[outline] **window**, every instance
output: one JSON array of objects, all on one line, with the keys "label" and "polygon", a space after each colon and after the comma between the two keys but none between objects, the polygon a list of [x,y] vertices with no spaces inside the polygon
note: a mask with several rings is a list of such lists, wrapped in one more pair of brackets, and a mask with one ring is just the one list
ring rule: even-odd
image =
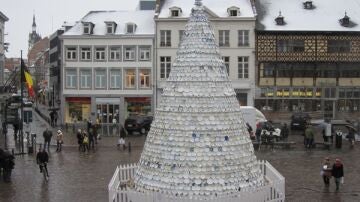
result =
[{"label": "window", "polygon": [[284,63],[286,64],[279,63],[278,65],[277,63],[276,72],[276,76],[279,77],[290,77],[293,75],[291,75],[292,73],[291,64],[288,64]]},{"label": "window", "polygon": [[98,60],[105,60],[106,56],[105,51],[105,47],[97,47],[99,48],[95,48],[95,59]]},{"label": "window", "polygon": [[106,22],[106,26],[107,34],[114,34],[115,32],[116,27],[116,23],[114,22]]},{"label": "window", "polygon": [[230,16],[237,16],[238,12],[237,10],[230,10]]},{"label": "window", "polygon": [[150,49],[151,51],[150,47],[141,47],[139,49],[139,53],[140,57],[139,59],[143,61],[149,61],[151,56],[151,52]]},{"label": "window", "polygon": [[179,15],[179,10],[171,10],[171,16],[174,17],[178,17]]},{"label": "window", "polygon": [[106,74],[106,70],[102,69],[98,69],[96,70],[95,71],[95,88],[99,88],[103,89],[106,88],[106,79],[107,81]]},{"label": "window", "polygon": [[110,47],[109,53],[110,57],[109,61],[110,60],[121,60],[121,47]]},{"label": "window", "polygon": [[77,86],[77,73],[76,69],[68,69],[66,70],[65,70],[66,86],[64,87],[69,88],[76,88]]},{"label": "window", "polygon": [[109,83],[110,81],[109,85],[111,89],[120,89],[121,87],[121,70],[119,69],[112,69],[111,71],[110,69],[110,73],[109,75],[110,79]]},{"label": "window", "polygon": [[85,89],[91,89],[92,87],[92,74],[91,70],[80,70],[80,88]]},{"label": "window", "polygon": [[249,78],[249,57],[245,56],[247,57],[238,57],[238,78]]},{"label": "window", "polygon": [[224,62],[226,69],[226,71],[229,77],[229,72],[230,58],[229,56],[223,56],[222,58]]},{"label": "window", "polygon": [[160,46],[163,47],[170,47],[171,45],[171,31],[169,30],[160,30]]},{"label": "window", "polygon": [[135,33],[136,29],[136,24],[132,23],[127,23],[126,26],[126,32],[127,34],[131,34]]},{"label": "window", "polygon": [[349,53],[351,48],[351,42],[346,40],[328,40],[328,52],[331,53]]},{"label": "window", "polygon": [[77,48],[75,47],[67,47],[66,50],[66,59],[69,60],[76,60],[77,58]]},{"label": "window", "polygon": [[160,78],[168,78],[169,76],[169,74],[171,70],[171,57],[167,56],[165,57],[160,57]]},{"label": "window", "polygon": [[132,47],[125,47],[124,54],[124,60],[131,61],[135,60],[135,51],[136,47],[134,46]]},{"label": "window", "polygon": [[150,74],[150,70],[146,69],[141,69],[143,70],[139,70],[139,80],[140,88],[150,88],[150,80],[151,76]]},{"label": "window", "polygon": [[91,48],[89,47],[83,47],[80,49],[81,59],[82,60],[91,60]]},{"label": "window", "polygon": [[274,64],[270,63],[262,63],[260,67],[260,72],[263,74],[259,76],[266,77],[273,77],[274,75]]},{"label": "window", "polygon": [[356,63],[345,63],[341,64],[340,62],[339,67],[340,73],[340,77],[349,78],[359,78],[360,76],[360,71],[358,71],[360,68],[360,64]]},{"label": "window", "polygon": [[281,39],[279,40],[278,41],[277,48],[278,52],[304,52],[304,40],[294,40],[290,39],[290,40]]},{"label": "window", "polygon": [[179,30],[179,45],[182,39],[184,34],[184,30]]},{"label": "window", "polygon": [[238,46],[249,46],[249,30],[238,30]]},{"label": "window", "polygon": [[319,63],[316,69],[316,75],[317,77],[326,78],[336,78],[337,76],[337,71],[336,64],[334,63]]},{"label": "window", "polygon": [[293,77],[314,77],[315,73],[315,65],[311,63],[295,63],[293,64],[292,65]]},{"label": "window", "polygon": [[229,46],[229,35],[230,31],[228,30],[219,30],[219,46]]},{"label": "window", "polygon": [[89,22],[83,22],[83,33],[86,34],[92,34],[92,32],[93,24]]},{"label": "window", "polygon": [[133,88],[137,87],[135,85],[135,78],[136,80],[135,74],[135,70],[133,70],[127,69],[129,70],[125,70],[126,74],[125,83],[125,87],[128,88]]}]

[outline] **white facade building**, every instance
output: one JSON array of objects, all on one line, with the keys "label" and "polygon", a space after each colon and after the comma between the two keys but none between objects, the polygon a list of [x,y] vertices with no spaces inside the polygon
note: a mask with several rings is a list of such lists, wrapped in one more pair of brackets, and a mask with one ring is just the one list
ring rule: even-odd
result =
[{"label": "white facade building", "polygon": [[4,81],[4,71],[5,61],[5,57],[4,52],[5,54],[4,40],[4,36],[5,22],[9,20],[0,10],[0,85],[3,85]]},{"label": "white facade building", "polygon": [[[126,117],[132,112],[144,114],[152,113],[153,109],[153,51],[154,31],[153,10],[139,10],[135,11],[94,11],[90,12],[78,22],[69,30],[61,36],[62,42],[62,62],[63,66],[61,70],[62,86],[62,104],[61,108],[64,123],[74,123],[84,121],[89,119],[105,124],[112,124],[116,120],[117,123],[123,123]],[[107,131],[101,131],[105,135]]]},{"label": "white facade building", "polygon": [[[216,0],[204,0],[203,2],[207,13],[215,31],[215,38],[220,48],[220,52],[228,68],[229,76],[241,105],[254,105],[255,87],[255,31],[256,12],[251,0],[229,0],[225,2]],[[183,30],[185,30],[185,25],[193,7],[194,0],[164,0],[157,2],[157,8],[155,16],[156,35],[155,46],[155,54],[157,86],[155,96],[158,104],[162,90],[165,86],[165,81],[168,76],[171,69],[172,62],[174,61]]]}]

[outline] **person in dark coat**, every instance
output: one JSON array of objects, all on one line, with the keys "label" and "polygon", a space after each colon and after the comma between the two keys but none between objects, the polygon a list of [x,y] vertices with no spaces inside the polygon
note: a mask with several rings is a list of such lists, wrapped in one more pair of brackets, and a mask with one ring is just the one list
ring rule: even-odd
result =
[{"label": "person in dark coat", "polygon": [[47,146],[47,150],[49,151],[50,144],[52,136],[53,135],[51,131],[47,128],[46,129],[43,133],[44,143],[44,149],[46,149],[46,144]]},{"label": "person in dark coat", "polygon": [[332,175],[334,178],[336,186],[336,191],[340,190],[339,189],[340,183],[343,179],[342,179],[344,176],[344,172],[343,165],[340,160],[340,159],[337,158],[334,163],[332,169]]},{"label": "person in dark coat", "polygon": [[289,128],[288,128],[286,123],[284,123],[283,127],[281,129],[280,135],[283,140],[286,141],[289,135]]},{"label": "person in dark coat", "polygon": [[93,148],[91,149],[95,150],[95,142],[96,134],[94,132],[92,127],[91,127],[88,134],[90,135],[88,135],[89,141],[89,148]]},{"label": "person in dark coat", "polygon": [[14,124],[13,122],[14,136],[14,140],[16,141],[18,136],[18,132],[20,127],[19,128],[19,124],[20,123],[16,122]]},{"label": "person in dark coat", "polygon": [[39,165],[40,172],[42,172],[42,166],[43,164],[44,168],[47,172],[48,175],[47,164],[49,160],[48,154],[45,149],[46,148],[42,149],[41,148],[40,146],[39,151],[36,156],[36,160],[38,165]]},{"label": "person in dark coat", "polygon": [[336,130],[335,134],[336,138],[335,136],[335,142],[336,148],[339,148],[339,150],[342,146],[342,131],[338,129],[339,130]]},{"label": "person in dark coat", "polygon": [[14,164],[15,166],[14,159],[15,159],[13,155],[7,151],[5,151],[0,148],[0,171],[2,168],[3,172],[3,180],[6,182],[10,182],[12,169],[14,169]]},{"label": "person in dark coat", "polygon": [[84,137],[82,132],[81,129],[78,129],[77,136],[78,143],[79,147],[79,151],[83,151],[84,150],[83,145],[83,139]]}]

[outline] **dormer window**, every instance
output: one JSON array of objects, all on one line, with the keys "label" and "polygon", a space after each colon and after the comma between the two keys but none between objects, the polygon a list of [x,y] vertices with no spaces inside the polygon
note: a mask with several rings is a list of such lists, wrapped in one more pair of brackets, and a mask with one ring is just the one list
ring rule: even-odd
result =
[{"label": "dormer window", "polygon": [[136,24],[132,23],[127,23],[126,26],[126,32],[127,34],[131,34],[135,33],[137,25],[136,27]]},{"label": "dormer window", "polygon": [[118,25],[114,22],[105,22],[106,24],[106,28],[107,34],[114,34],[116,29],[116,25]]},{"label": "dormer window", "polygon": [[93,30],[94,24],[90,22],[82,22],[83,24],[83,33],[86,34],[92,34],[93,32]]},{"label": "dormer window", "polygon": [[181,8],[177,7],[170,7],[172,8],[168,8],[170,9],[170,13],[171,17],[177,17],[181,16],[182,12]]},{"label": "dormer window", "polygon": [[313,6],[313,2],[311,1],[306,1],[302,3],[304,4],[303,5],[305,9],[313,9],[314,7]]},{"label": "dormer window", "polygon": [[227,9],[228,15],[233,17],[241,15],[240,14],[240,9],[237,7],[233,6]]},{"label": "dormer window", "polygon": [[279,16],[276,18],[275,19],[276,24],[279,25],[285,25],[284,17],[281,15],[281,10],[279,13]]},{"label": "dormer window", "polygon": [[345,27],[349,27],[350,25],[350,17],[348,17],[346,12],[345,11],[345,16],[341,19],[340,20],[341,25]]}]

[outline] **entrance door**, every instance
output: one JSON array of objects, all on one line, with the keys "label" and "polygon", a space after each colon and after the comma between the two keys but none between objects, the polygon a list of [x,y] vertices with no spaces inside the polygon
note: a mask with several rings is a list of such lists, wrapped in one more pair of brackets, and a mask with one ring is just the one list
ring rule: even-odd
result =
[{"label": "entrance door", "polygon": [[119,127],[119,104],[97,104],[97,123],[98,121],[101,127],[101,131],[100,131],[102,135],[116,135],[116,132]]}]

